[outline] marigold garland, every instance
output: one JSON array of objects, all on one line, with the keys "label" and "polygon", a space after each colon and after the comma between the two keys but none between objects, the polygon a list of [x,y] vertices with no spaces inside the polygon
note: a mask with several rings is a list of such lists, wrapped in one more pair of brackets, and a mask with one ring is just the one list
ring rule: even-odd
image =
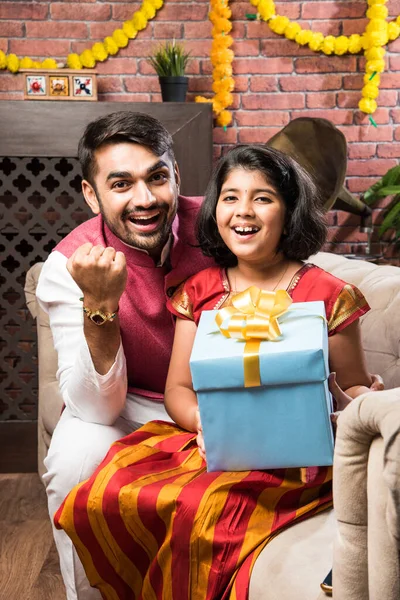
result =
[{"label": "marigold garland", "polygon": [[[116,29],[111,35],[106,37],[103,41],[94,43],[90,49],[86,49],[80,54],[72,53],[67,56],[66,67],[77,70],[84,68],[91,68],[95,67],[96,63],[105,61],[110,55],[114,55],[118,53],[119,49],[127,46],[130,39],[134,39],[138,32],[146,28],[149,20],[153,19],[156,15],[158,10],[163,6],[165,0],[144,0],[139,10],[134,13],[131,19],[123,23],[122,28]],[[0,50],[0,69],[6,69],[13,73],[17,73],[21,69],[54,69],[63,67],[53,59],[48,58],[42,61],[35,61],[28,57],[20,59],[14,54],[6,54]]]}]

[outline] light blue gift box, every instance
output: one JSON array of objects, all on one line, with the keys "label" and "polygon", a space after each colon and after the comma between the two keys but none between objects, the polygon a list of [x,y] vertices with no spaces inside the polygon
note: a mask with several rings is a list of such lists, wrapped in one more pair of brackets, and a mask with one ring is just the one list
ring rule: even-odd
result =
[{"label": "light blue gift box", "polygon": [[332,465],[334,441],[330,416],[332,409],[332,401],[327,382],[329,372],[328,361],[328,341],[324,302],[292,303],[286,314],[278,319],[282,334],[278,341],[262,341],[260,347],[260,366],[261,386],[245,388],[243,363],[245,342],[226,338],[220,333],[215,322],[216,311],[204,311],[201,316],[190,360],[190,365],[194,389],[197,393],[207,458],[207,470],[239,471],[243,470]]}]

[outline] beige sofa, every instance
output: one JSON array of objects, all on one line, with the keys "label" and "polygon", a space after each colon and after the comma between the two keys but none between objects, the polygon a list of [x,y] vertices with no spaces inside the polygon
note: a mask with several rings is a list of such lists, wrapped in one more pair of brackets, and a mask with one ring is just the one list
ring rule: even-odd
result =
[{"label": "beige sofa", "polygon": [[[387,391],[365,395],[351,404],[339,419],[335,452],[334,489],[335,511],[327,511],[284,531],[266,546],[255,565],[250,586],[250,600],[320,600],[326,596],[320,589],[320,583],[334,564],[334,599],[340,600],[400,600],[399,558],[400,554],[400,286],[400,267],[380,266],[327,253],[320,253],[310,260],[343,279],[358,286],[365,295],[372,309],[362,320],[363,344],[370,372],[382,374]],[[39,474],[43,473],[43,460],[46,455],[52,433],[60,415],[62,403],[56,378],[57,358],[53,346],[47,317],[36,303],[35,292],[41,264],[35,264],[27,274],[25,290],[27,303],[33,316],[37,318],[39,371],[38,460]]]}]

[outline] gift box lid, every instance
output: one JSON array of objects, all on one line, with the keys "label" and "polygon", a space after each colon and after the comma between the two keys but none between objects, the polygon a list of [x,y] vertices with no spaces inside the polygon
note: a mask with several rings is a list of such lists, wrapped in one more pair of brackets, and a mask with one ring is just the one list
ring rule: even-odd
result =
[{"label": "gift box lid", "polygon": [[[259,354],[261,385],[293,384],[309,382],[324,381],[329,374],[328,359],[328,342],[324,303],[320,301],[293,303],[285,314],[278,319],[282,334],[276,341],[261,341]],[[213,311],[204,311],[201,316],[190,359],[190,365],[194,390],[198,391],[207,389],[244,388],[244,376],[243,361],[245,341],[225,338],[220,332],[215,322],[215,317],[218,311]]]}]

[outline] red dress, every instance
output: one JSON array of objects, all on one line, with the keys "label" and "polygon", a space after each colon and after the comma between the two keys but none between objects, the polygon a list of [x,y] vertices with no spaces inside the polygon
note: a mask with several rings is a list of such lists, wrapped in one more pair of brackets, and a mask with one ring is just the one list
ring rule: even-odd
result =
[{"label": "red dress", "polygon": [[[309,477],[302,477],[301,469],[235,472],[206,472],[205,464],[199,455],[194,434],[184,431],[177,426],[161,422],[151,422],[112,445],[108,454],[90,479],[76,486],[67,497],[55,516],[56,526],[65,530],[75,545],[91,585],[97,587],[106,600],[245,600],[248,596],[249,582],[252,566],[265,545],[279,530],[331,506],[331,467],[320,467],[307,470]],[[288,289],[294,301],[324,300],[327,315],[329,335],[333,335],[364,314],[369,308],[362,294],[354,287],[311,265],[305,265],[294,277]],[[197,321],[202,310],[217,308],[229,302],[230,294],[229,284],[224,270],[214,267],[193,276],[177,290],[170,302],[170,310],[177,315]]]}]

